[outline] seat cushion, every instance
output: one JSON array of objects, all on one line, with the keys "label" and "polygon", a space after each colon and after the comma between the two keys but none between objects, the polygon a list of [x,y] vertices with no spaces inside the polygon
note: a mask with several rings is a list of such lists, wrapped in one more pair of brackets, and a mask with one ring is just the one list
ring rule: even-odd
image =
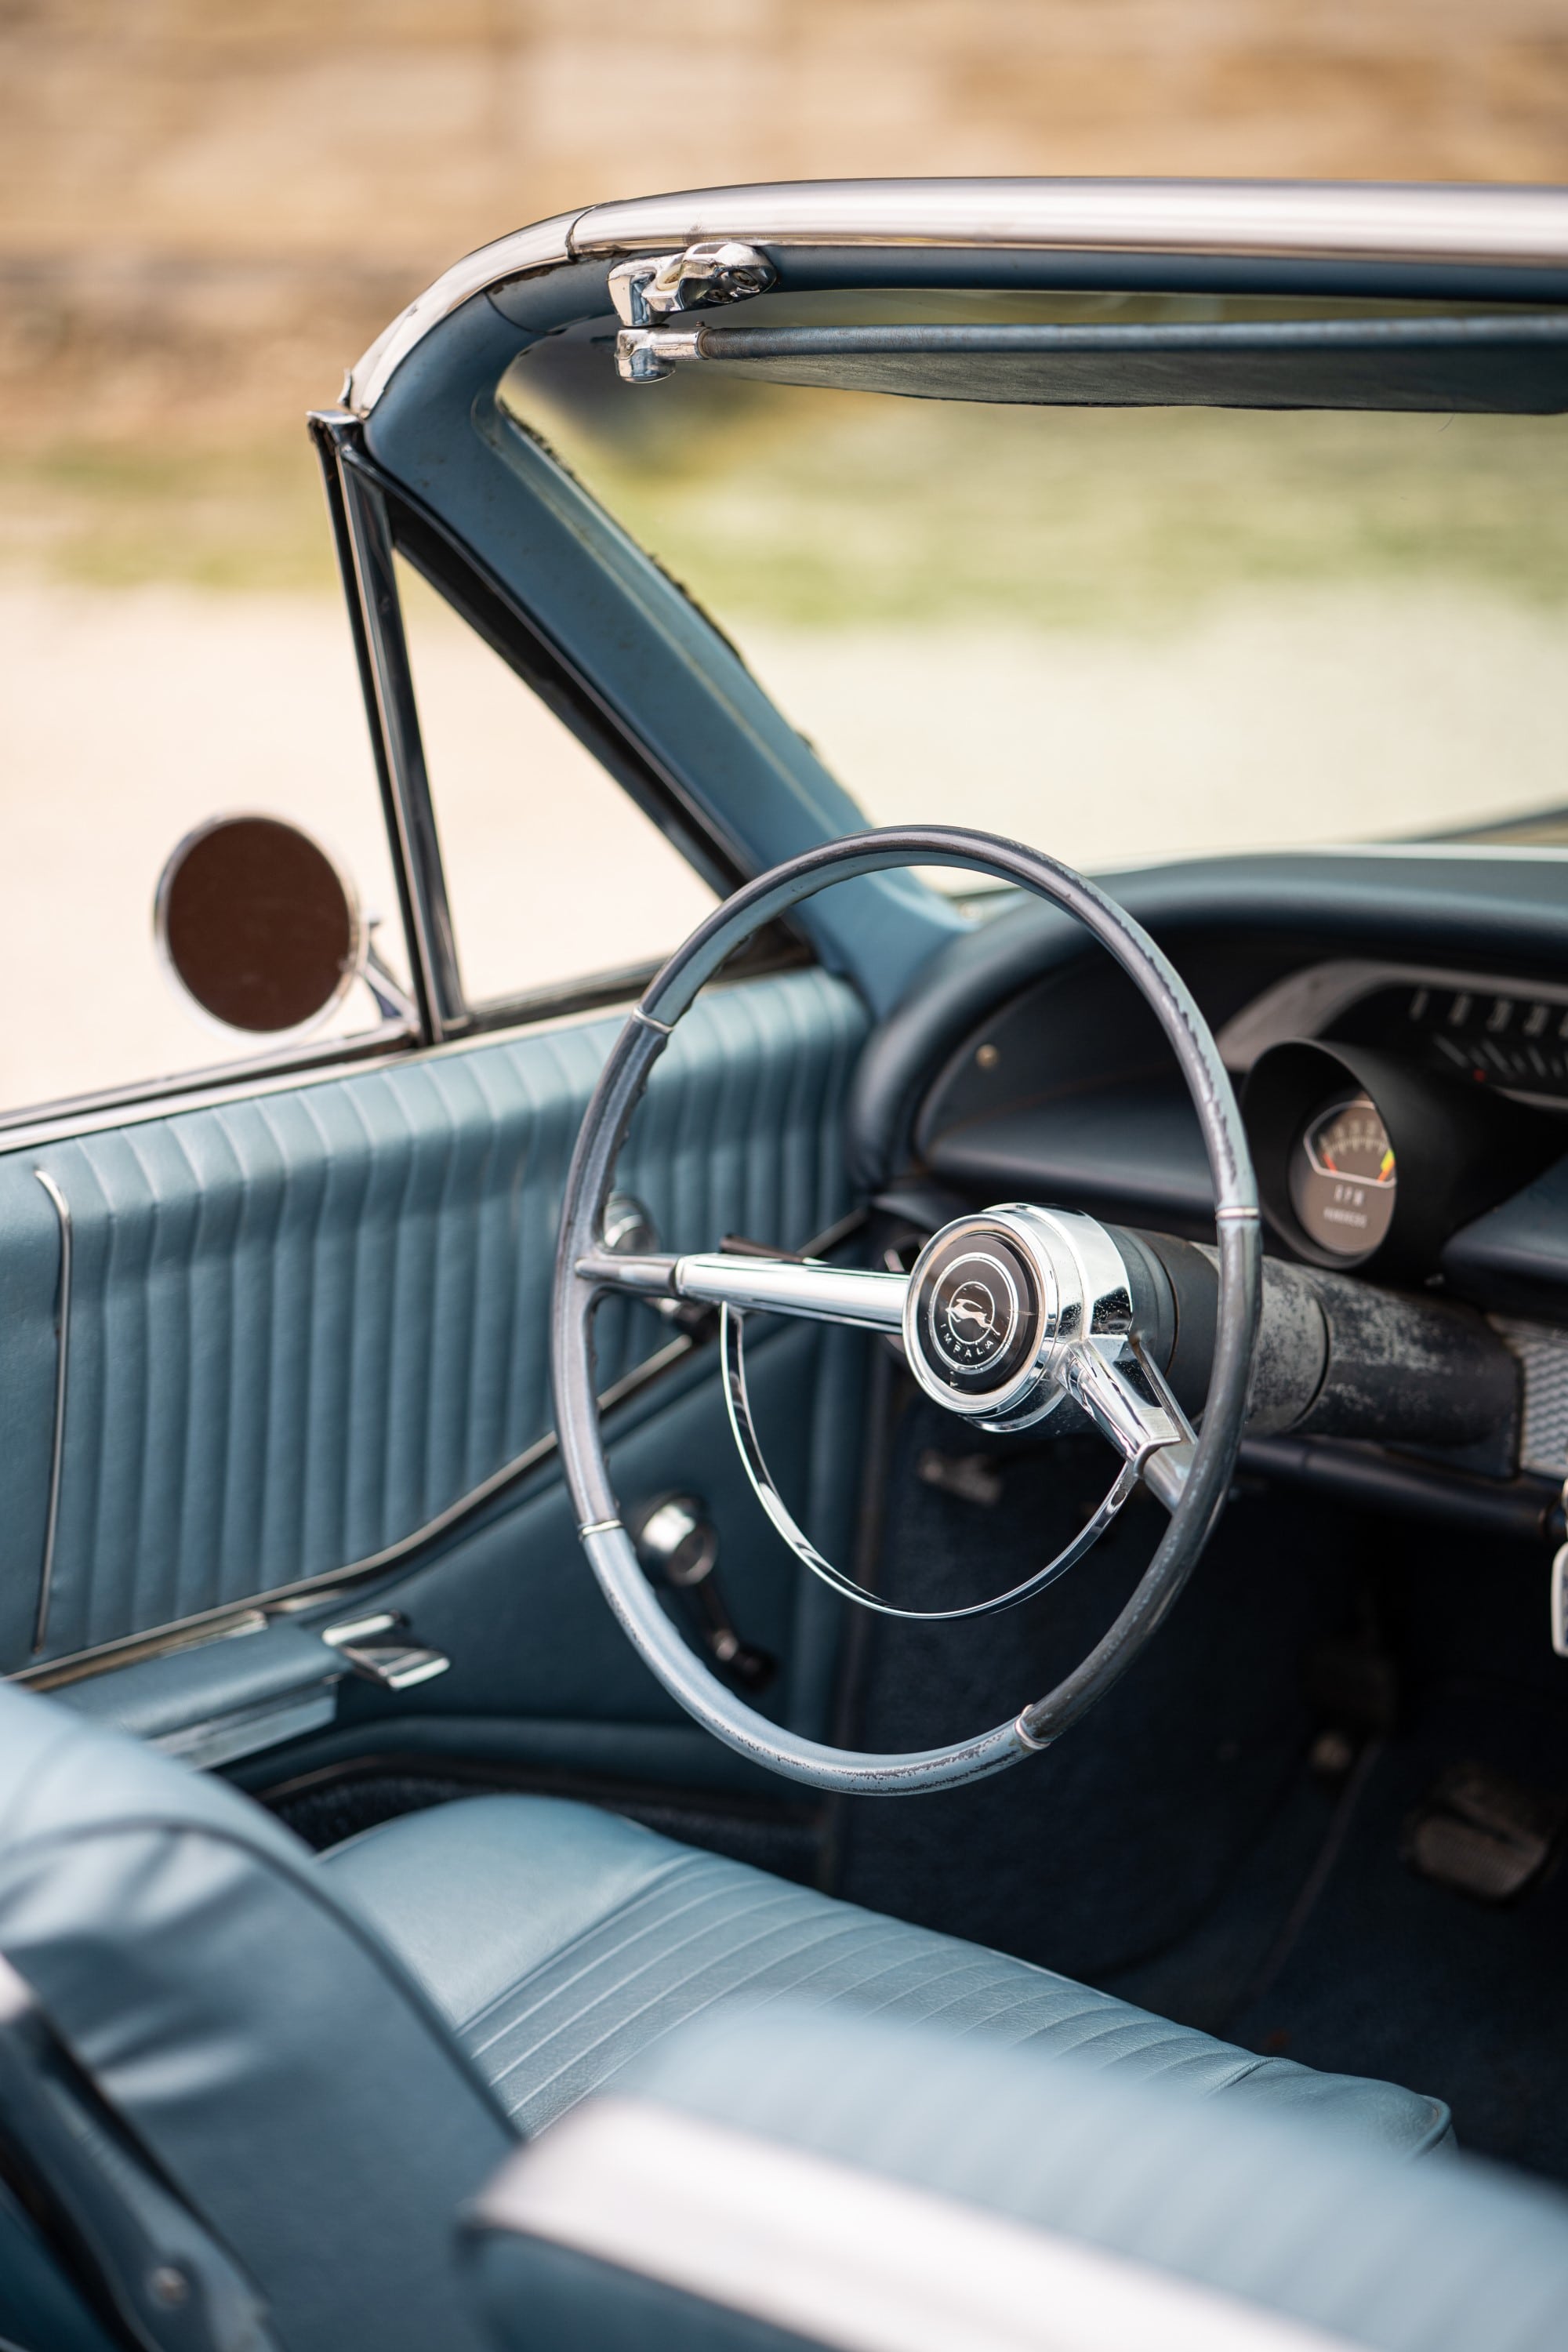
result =
[{"label": "seat cushion", "polygon": [[472,1799],[399,1819],[368,1832],[321,1858],[339,1896],[360,1909],[424,1984],[521,2127],[537,2131],[686,2021],[734,1996],[940,2021],[946,2029],[1052,2053],[1073,2053],[1127,2079],[1168,2078],[1200,2093],[1335,2118],[1391,2150],[1415,2156],[1452,2137],[1443,2103],[1375,2080],[1330,2074],[1243,2051],[1027,1963],[840,1902],[738,1864],[684,1847],[620,1817],[562,1800],[520,1796]]},{"label": "seat cushion", "polygon": [[870,2347],[1139,2347],[1139,2352],[1563,2352],[1568,2307],[1568,2197],[1467,2158],[1413,2165],[1356,2136],[1226,2097],[1193,2100],[1164,2082],[1119,2079],[1072,2057],[1046,2057],[926,2026],[770,2004],[757,2017],[740,2003],[689,2028],[509,2160],[482,2199],[468,2237],[475,2282],[499,2343],[515,2352],[787,2352],[807,2344]]}]

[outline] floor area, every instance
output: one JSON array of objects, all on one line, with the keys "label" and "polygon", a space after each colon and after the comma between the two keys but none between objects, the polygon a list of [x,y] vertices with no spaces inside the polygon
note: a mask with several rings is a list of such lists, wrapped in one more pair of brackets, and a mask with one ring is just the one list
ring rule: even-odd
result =
[{"label": "floor area", "polygon": [[[1447,2099],[1467,2147],[1568,2179],[1568,1874],[1557,1866],[1568,1807],[1568,1665],[1550,1651],[1543,1552],[1346,1512],[1296,1494],[1239,1493],[1173,1618],[1125,1680],[1061,1746],[998,1781],[918,1804],[847,1803],[836,1820],[836,1885],[849,1897],[1005,1948],[1252,2048],[1327,2068],[1386,2076]],[[881,1573],[889,1596],[925,1608],[1005,1586],[1091,1499],[1106,1457],[1089,1441],[1030,1446],[964,1439],[969,1469],[953,1469],[952,1423],[914,1406],[897,1432]],[[963,1627],[887,1626],[868,1645],[857,1727],[869,1747],[906,1747],[993,1721],[1047,1687],[1114,1617],[1159,1531],[1152,1511],[1133,1507],[1099,1552],[1032,1608]],[[1512,1851],[1547,1858],[1507,1900],[1479,1899],[1495,1847],[1433,1805],[1457,1772],[1500,1795]],[[1447,1838],[1458,1865],[1434,1878],[1409,1857]]]}]

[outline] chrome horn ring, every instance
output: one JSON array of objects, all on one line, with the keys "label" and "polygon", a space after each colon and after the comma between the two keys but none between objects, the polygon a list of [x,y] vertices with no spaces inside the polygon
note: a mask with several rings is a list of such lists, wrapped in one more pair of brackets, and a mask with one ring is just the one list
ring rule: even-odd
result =
[{"label": "chrome horn ring", "polygon": [[727,1412],[746,1475],[767,1518],[801,1563],[837,1595],[880,1615],[910,1622],[943,1622],[1000,1613],[1030,1599],[1082,1559],[1108,1528],[1137,1486],[1137,1470],[1125,1463],[1103,1498],[1071,1541],[1026,1580],[1000,1594],[963,1607],[927,1611],[903,1608],[881,1599],[830,1563],[798,1526],[769,1473],[755,1427],[746,1385],[743,1351],[744,1312],[724,1304],[721,1309],[721,1334]]},{"label": "chrome horn ring", "polygon": [[[814,849],[746,885],[696,929],[654,980],[613,1047],[580,1131],[563,1202],[552,1307],[552,1363],[562,1455],[586,1556],[625,1632],[670,1694],[717,1738],[770,1769],[817,1787],[855,1793],[912,1793],[991,1776],[1051,1743],[1113,1684],[1162,1622],[1192,1570],[1227,1492],[1242,1427],[1258,1312],[1261,1248],[1256,1189],[1235,1097],[1203,1016],[1160,949],[1116,903],[1074,870],[1026,846],[961,828],[910,827],[846,837]],[[696,1255],[675,1258],[611,1256],[599,1245],[600,1223],[622,1137],[654,1063],[701,986],[751,933],[830,883],[903,865],[961,866],[1010,881],[1072,912],[1127,971],[1156,1014],[1175,1053],[1199,1117],[1215,1192],[1219,1284],[1215,1358],[1201,1436],[1194,1436],[1140,1347],[1112,1238],[1092,1220],[1013,1203],[942,1229],[908,1276],[809,1263]],[[641,1571],[615,1500],[599,1433],[592,1372],[591,1322],[597,1298],[609,1289],[710,1301],[734,1317],[766,1309],[903,1334],[917,1379],[950,1410],[990,1428],[1026,1427],[1070,1395],[1122,1454],[1123,1469],[1071,1554],[1077,1559],[1109,1522],[1110,1497],[1141,1476],[1171,1512],[1171,1520],[1133,1595],[1087,1659],[1053,1691],[978,1737],[903,1755],[861,1754],[807,1740],[766,1720],[710,1674],[688,1648]],[[743,1357],[733,1339],[725,1351],[732,1423],[763,1507],[799,1557],[847,1598],[868,1598],[816,1552],[772,1494],[745,1398]],[[1063,1559],[986,1608],[1015,1604],[1071,1563]]]}]

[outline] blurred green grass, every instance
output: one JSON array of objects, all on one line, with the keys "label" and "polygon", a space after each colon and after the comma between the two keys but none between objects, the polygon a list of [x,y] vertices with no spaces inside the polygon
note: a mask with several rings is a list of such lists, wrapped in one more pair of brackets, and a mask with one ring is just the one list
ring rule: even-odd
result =
[{"label": "blurred green grass", "polygon": [[[716,614],[811,627],[1008,623],[1042,628],[1168,629],[1241,591],[1279,585],[1413,584],[1482,588],[1537,604],[1568,602],[1568,425],[1558,418],[1152,410],[1029,409],[761,389],[726,407],[704,386],[704,400],[648,422],[637,439],[594,431],[553,408],[535,412],[552,444],[593,490]],[[634,394],[652,407],[679,379]]]},{"label": "blurred green grass", "polygon": [[0,564],[11,572],[115,590],[168,582],[213,591],[320,592],[333,586],[335,565],[318,467],[301,423],[289,432],[204,445],[173,434],[165,440],[52,441],[0,455]]},{"label": "blurred green grass", "polygon": [[[668,384],[563,406],[529,394],[526,414],[583,480],[718,617],[814,629],[965,625],[1159,631],[1175,629],[1237,593],[1283,585],[1426,585],[1485,590],[1539,606],[1568,603],[1568,428],[1560,419],[1186,411],[1083,411],[991,407],[712,383],[678,377]],[[336,576],[320,482],[302,425],[224,443],[60,440],[0,456],[0,562],[7,570],[112,589],[167,581],[214,591],[330,591]]]}]

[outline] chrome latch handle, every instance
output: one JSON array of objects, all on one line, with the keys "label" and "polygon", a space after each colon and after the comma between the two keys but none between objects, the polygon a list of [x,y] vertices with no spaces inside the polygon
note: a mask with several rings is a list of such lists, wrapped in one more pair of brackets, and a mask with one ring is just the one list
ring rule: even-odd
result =
[{"label": "chrome latch handle", "polygon": [[647,328],[661,319],[696,309],[730,305],[765,292],[776,283],[777,272],[764,256],[749,245],[734,240],[703,240],[676,254],[626,261],[610,269],[608,279],[610,296],[625,329]]}]

